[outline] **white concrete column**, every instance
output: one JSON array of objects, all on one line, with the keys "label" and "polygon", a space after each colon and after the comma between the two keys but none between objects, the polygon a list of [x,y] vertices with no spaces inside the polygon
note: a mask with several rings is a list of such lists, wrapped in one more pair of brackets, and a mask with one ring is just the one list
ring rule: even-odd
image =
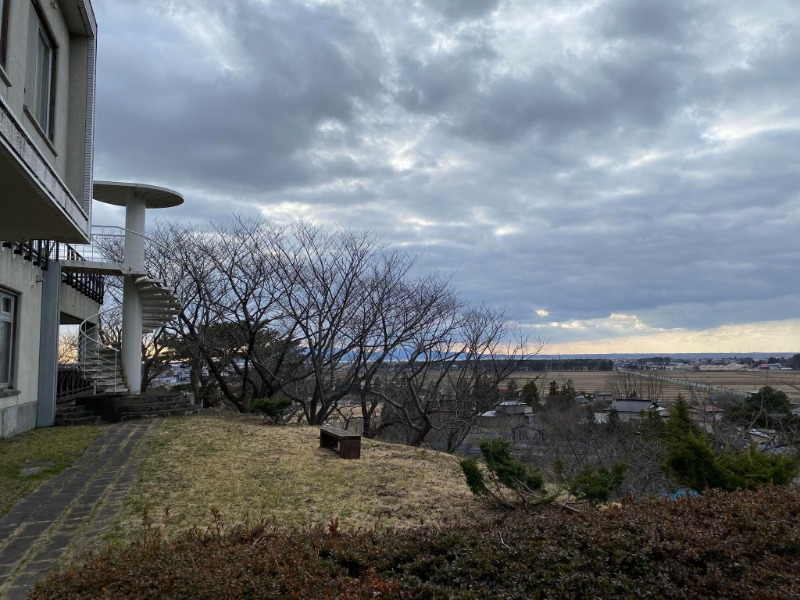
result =
[{"label": "white concrete column", "polygon": [[132,277],[125,275],[123,291],[123,311],[121,356],[122,366],[128,385],[131,394],[137,394],[141,392],[142,359],[141,355],[142,333],[142,308],[138,289]]},{"label": "white concrete column", "polygon": [[[142,304],[138,288],[131,276],[125,276],[123,292],[123,312],[121,357],[123,369],[131,394],[140,394],[141,388],[142,358],[141,354],[142,334]],[[144,199],[134,197],[132,192],[126,204],[125,263],[137,273],[142,274],[145,270],[145,252],[144,241],[146,205]]]},{"label": "white concrete column", "polygon": [[146,212],[146,204],[144,200],[136,197],[131,193],[126,205],[125,261],[125,263],[132,267],[135,271],[144,272],[145,262],[145,253],[144,238],[146,222],[145,214]]}]

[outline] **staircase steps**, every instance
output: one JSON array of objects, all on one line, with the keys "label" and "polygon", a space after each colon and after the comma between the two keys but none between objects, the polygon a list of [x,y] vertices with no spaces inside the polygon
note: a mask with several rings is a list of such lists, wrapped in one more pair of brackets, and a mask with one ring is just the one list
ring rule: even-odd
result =
[{"label": "staircase steps", "polygon": [[73,402],[58,405],[56,409],[55,424],[58,425],[72,426],[90,424],[96,424],[100,422],[101,418],[93,413],[91,410],[87,410],[85,407],[77,405]]},{"label": "staircase steps", "polygon": [[[82,324],[81,354],[79,365],[82,376],[95,384],[97,393],[127,394],[129,390],[121,364],[121,358],[119,344],[112,346],[104,345],[98,328]],[[160,329],[181,312],[181,304],[175,292],[162,281],[152,278],[145,274],[138,273],[131,276],[136,286],[141,300],[143,333],[149,333]]]},{"label": "staircase steps", "polygon": [[96,412],[102,414],[105,420],[116,422],[156,417],[193,414],[199,411],[200,407],[190,403],[190,400],[178,393],[161,393],[153,392],[134,396],[124,395],[99,395],[79,399],[80,404]]}]

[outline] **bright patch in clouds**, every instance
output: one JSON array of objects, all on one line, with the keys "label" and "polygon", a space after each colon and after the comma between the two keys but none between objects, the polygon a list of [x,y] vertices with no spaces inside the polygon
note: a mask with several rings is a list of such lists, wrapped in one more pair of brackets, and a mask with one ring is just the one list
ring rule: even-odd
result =
[{"label": "bright patch in clouds", "polygon": [[648,332],[644,335],[624,335],[620,337],[610,337],[591,341],[560,343],[556,342],[547,346],[547,353],[573,354],[590,353],[666,353],[671,352],[694,353],[727,352],[741,354],[756,352],[797,352],[800,336],[800,319],[778,322],[759,322],[730,325],[704,330],[689,330],[679,329]]}]

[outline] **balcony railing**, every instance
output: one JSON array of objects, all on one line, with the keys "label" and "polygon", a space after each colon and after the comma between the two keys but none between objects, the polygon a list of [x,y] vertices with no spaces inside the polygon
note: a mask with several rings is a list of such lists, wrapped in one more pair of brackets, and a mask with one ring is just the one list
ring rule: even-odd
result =
[{"label": "balcony railing", "polygon": [[[92,226],[91,244],[76,244],[71,246],[72,250],[78,254],[81,258],[64,257],[64,260],[83,260],[91,262],[112,263],[124,263],[125,241],[126,230],[122,227],[110,226]],[[134,236],[135,239],[142,238],[141,243],[145,243],[145,236]]]},{"label": "balcony railing", "polygon": [[49,247],[53,242],[41,240],[35,240],[33,241],[11,242],[3,242],[2,246],[6,248],[11,248],[14,254],[21,255],[24,260],[31,261],[34,265],[39,266],[44,270],[48,269]]},{"label": "balcony railing", "polygon": [[90,380],[85,378],[79,368],[75,363],[70,365],[59,365],[57,379],[56,402],[60,403],[68,401],[82,395],[93,393],[95,388],[94,383]]},{"label": "balcony railing", "polygon": [[[81,261],[86,260],[74,247],[69,244],[61,242],[44,240],[35,240],[19,242],[2,242],[2,247],[12,249],[13,253],[19,255],[24,259],[46,271],[51,261],[68,260]],[[98,303],[103,304],[105,283],[103,276],[97,274],[81,273],[72,273],[62,272],[62,282]]]}]

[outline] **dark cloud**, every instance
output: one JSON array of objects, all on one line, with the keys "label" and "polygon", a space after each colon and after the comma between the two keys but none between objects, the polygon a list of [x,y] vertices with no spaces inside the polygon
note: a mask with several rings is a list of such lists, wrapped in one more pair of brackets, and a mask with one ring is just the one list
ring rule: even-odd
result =
[{"label": "dark cloud", "polygon": [[699,11],[705,10],[701,3],[690,0],[676,0],[669,2],[663,2],[659,0],[612,0],[602,7],[602,12],[599,16],[603,33],[609,37],[630,38],[638,42],[649,42],[660,40],[670,44],[681,42],[694,33]]},{"label": "dark cloud", "polygon": [[449,18],[454,20],[471,19],[485,16],[491,13],[498,7],[500,0],[424,0],[427,5]]},{"label": "dark cloud", "polygon": [[[258,186],[262,191],[306,183],[316,176],[304,153],[315,139],[319,125],[330,120],[348,128],[354,122],[360,103],[369,103],[381,90],[378,68],[379,47],[374,37],[364,34],[338,12],[287,3],[269,6],[254,2],[226,3],[219,18],[230,28],[231,48],[221,49],[201,45],[190,30],[162,25],[138,37],[142,52],[130,53],[118,46],[101,57],[101,68],[108,63],[109,85],[100,89],[115,99],[100,106],[98,114],[98,149],[115,148],[109,159],[120,169],[138,168],[143,175],[162,176],[163,168],[170,168],[169,178],[186,185],[199,176],[211,184]],[[181,48],[177,59],[165,62],[165,55],[172,47]],[[147,13],[138,20],[159,20]],[[117,26],[125,28],[133,25],[127,20]],[[165,164],[164,154],[171,155],[172,160]],[[212,18],[214,12],[196,17]],[[162,39],[171,40],[165,50]]]}]

